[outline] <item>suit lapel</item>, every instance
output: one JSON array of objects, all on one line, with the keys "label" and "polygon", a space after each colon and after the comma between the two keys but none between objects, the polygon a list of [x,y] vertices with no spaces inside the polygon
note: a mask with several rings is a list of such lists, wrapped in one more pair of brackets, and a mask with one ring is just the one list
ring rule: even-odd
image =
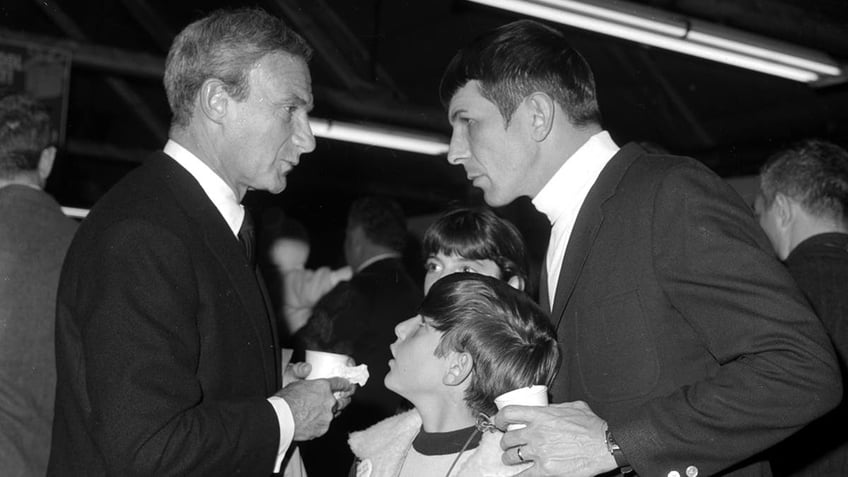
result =
[{"label": "suit lapel", "polygon": [[[547,312],[551,312],[551,306],[549,294],[548,283],[548,274],[546,266],[544,262],[541,267],[539,285],[539,303],[543,309]],[[547,257],[547,250],[545,255]]]},{"label": "suit lapel", "polygon": [[590,190],[581,207],[567,245],[557,285],[551,317],[554,324],[558,327],[563,317],[566,306],[570,299],[587,258],[594,243],[595,238],[604,220],[604,205],[614,194],[624,174],[633,162],[643,151],[635,144],[624,146],[606,165]]},{"label": "suit lapel", "polygon": [[558,327],[562,319],[565,307],[569,300],[579,277],[592,244],[603,220],[602,212],[597,197],[593,197],[594,186],[580,210],[566,249],[558,281],[551,315],[554,323]]},{"label": "suit lapel", "polygon": [[257,271],[252,269],[245,257],[242,246],[218,211],[193,176],[170,158],[164,157],[165,180],[179,199],[185,213],[194,221],[203,237],[205,244],[223,268],[243,306],[246,315],[254,330],[263,351],[262,357],[265,368],[265,378],[267,391],[269,395],[279,390],[280,368],[278,347],[271,308],[266,303],[267,299]]}]

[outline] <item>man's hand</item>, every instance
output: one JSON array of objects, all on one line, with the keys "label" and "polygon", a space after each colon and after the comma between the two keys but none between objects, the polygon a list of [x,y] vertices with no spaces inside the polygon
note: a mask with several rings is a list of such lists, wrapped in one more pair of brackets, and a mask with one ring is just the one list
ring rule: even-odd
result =
[{"label": "man's hand", "polygon": [[[334,378],[295,381],[281,389],[276,395],[284,398],[291,410],[295,424],[294,433],[294,441],[302,441],[313,439],[322,435],[326,432],[335,414],[348,404],[355,387],[344,378],[332,377]],[[340,396],[338,400],[334,397],[334,392],[338,392]]]},{"label": "man's hand", "polygon": [[553,476],[566,475],[574,477],[591,477],[617,468],[615,461],[606,446],[604,435],[606,422],[593,413],[585,402],[577,402],[557,404],[546,407],[528,406],[505,406],[495,417],[495,423],[498,428],[505,430],[508,424],[515,423],[526,424],[527,427],[506,432],[501,441],[501,447],[505,450],[502,459],[507,466],[534,460],[535,465],[520,474],[522,476]]}]

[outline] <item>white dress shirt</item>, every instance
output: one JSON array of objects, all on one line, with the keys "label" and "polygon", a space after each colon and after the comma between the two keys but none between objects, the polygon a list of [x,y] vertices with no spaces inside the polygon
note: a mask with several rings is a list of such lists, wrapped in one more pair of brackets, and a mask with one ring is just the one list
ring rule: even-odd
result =
[{"label": "white dress shirt", "polygon": [[[206,164],[189,151],[174,141],[170,140],[165,144],[164,152],[189,172],[198,182],[208,197],[222,215],[236,238],[245,216],[245,211],[243,207],[238,201],[235,193],[223,179]],[[290,407],[282,397],[272,396],[267,399],[272,405],[277,415],[280,432],[280,438],[277,459],[275,463],[274,472],[278,472],[285,454],[293,439],[294,429],[294,421]]]},{"label": "white dress shirt", "polygon": [[607,131],[601,131],[593,136],[570,157],[563,164],[534,198],[532,202],[536,209],[546,215],[552,227],[546,258],[547,281],[550,307],[553,308],[557,285],[566,249],[580,209],[591,188],[608,162],[619,150]]}]

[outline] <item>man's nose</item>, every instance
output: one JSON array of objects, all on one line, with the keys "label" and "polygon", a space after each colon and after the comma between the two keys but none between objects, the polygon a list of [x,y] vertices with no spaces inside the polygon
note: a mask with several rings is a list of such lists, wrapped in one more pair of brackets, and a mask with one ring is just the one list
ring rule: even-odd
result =
[{"label": "man's nose", "polygon": [[315,138],[309,123],[308,116],[302,122],[295,136],[296,140],[296,144],[303,153],[309,153],[315,150],[316,144]]},{"label": "man's nose", "polygon": [[469,152],[468,141],[464,134],[458,133],[456,131],[452,134],[449,146],[449,150],[447,156],[448,161],[450,164],[457,165],[469,157]]}]

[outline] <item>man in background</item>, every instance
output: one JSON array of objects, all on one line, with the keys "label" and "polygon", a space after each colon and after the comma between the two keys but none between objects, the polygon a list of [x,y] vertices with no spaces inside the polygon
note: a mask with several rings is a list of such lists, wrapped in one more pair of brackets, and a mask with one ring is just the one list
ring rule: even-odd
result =
[{"label": "man in background", "polygon": [[[421,289],[412,279],[403,265],[402,255],[407,235],[405,216],[399,204],[387,198],[367,197],[354,201],[349,209],[344,244],[345,260],[355,273],[350,281],[339,283],[315,305],[311,318],[297,334],[299,344],[307,349],[349,354],[357,364],[367,364],[370,376],[368,383],[356,392],[349,407],[342,416],[336,419],[327,435],[301,446],[308,471],[321,475],[345,475],[350,468],[353,457],[347,444],[347,437],[350,432],[363,429],[394,414],[403,402],[402,398],[385,387],[383,381],[388,371],[388,362],[391,357],[389,346],[395,339],[394,329],[397,324],[415,315],[423,297]],[[328,455],[339,456],[329,460]]]},{"label": "man in background", "polygon": [[[844,382],[848,365],[848,151],[834,144],[818,140],[806,140],[777,153],[763,165],[760,175],[760,193],[755,200],[755,211],[779,258],[784,262],[830,334],[841,363]],[[848,438],[843,428],[848,419],[848,411],[844,403],[777,447],[773,455],[772,464],[776,475],[807,476],[827,476],[848,475]]]},{"label": "man in background", "polygon": [[56,378],[54,340],[56,293],[63,260],[78,223],[64,215],[58,203],[43,188],[53,166],[57,150],[52,146],[50,120],[46,110],[33,99],[20,95],[8,95],[0,99],[0,468],[5,476],[45,476],[49,454]]}]

